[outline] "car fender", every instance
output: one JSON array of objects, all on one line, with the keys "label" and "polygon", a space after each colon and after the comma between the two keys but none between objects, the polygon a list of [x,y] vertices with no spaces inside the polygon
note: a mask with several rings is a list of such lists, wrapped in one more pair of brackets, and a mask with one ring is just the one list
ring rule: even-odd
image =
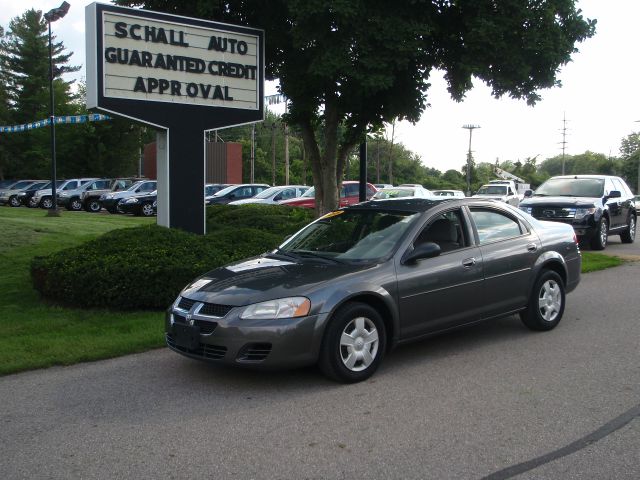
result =
[{"label": "car fender", "polygon": [[540,273],[544,269],[552,265],[554,270],[560,270],[559,272],[565,284],[568,278],[568,270],[565,258],[559,253],[555,251],[548,251],[541,254],[536,261],[533,267],[533,274],[531,277],[530,288],[532,288]]},{"label": "car fender", "polygon": [[334,290],[330,296],[326,298],[323,306],[322,311],[327,313],[324,324],[320,326],[323,332],[327,324],[338,309],[346,303],[350,301],[358,301],[371,304],[371,301],[381,303],[389,313],[388,317],[381,315],[392,335],[388,339],[388,345],[392,346],[396,343],[399,330],[399,313],[394,293],[390,292],[381,286],[365,282],[361,282],[345,286],[344,284]]}]

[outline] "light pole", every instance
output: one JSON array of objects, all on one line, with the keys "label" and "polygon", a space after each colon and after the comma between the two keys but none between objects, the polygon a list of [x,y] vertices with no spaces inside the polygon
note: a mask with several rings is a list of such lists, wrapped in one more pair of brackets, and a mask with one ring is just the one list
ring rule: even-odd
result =
[{"label": "light pole", "polygon": [[48,212],[48,216],[60,216],[57,207],[56,176],[56,156],[55,133],[54,88],[53,90],[54,71],[52,42],[51,23],[65,17],[71,5],[65,1],[59,7],[51,10],[43,15],[48,24],[49,55],[50,65],[50,120],[51,142],[51,153],[52,163],[51,167],[52,187],[52,205]]},{"label": "light pole", "polygon": [[471,186],[470,188],[471,180],[471,164],[472,152],[471,148],[472,134],[473,130],[477,128],[482,128],[478,125],[470,124],[465,124],[462,128],[469,130],[469,143],[467,161],[467,196],[471,196]]},{"label": "light pole", "polygon": [[[640,195],[640,156],[639,154],[638,163],[638,174],[637,185],[637,189],[636,194],[639,195]],[[640,122],[640,120],[637,120],[636,123]]]}]

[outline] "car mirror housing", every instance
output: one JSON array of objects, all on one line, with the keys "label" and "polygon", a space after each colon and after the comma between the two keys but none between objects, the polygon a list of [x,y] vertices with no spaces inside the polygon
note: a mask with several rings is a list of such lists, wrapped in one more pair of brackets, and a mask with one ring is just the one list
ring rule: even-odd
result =
[{"label": "car mirror housing", "polygon": [[421,244],[416,247],[411,251],[405,254],[402,260],[402,264],[412,264],[422,259],[431,258],[440,255],[441,249],[439,245],[433,242],[426,242]]},{"label": "car mirror housing", "polygon": [[615,198],[621,198],[621,192],[617,190],[612,190],[607,197],[608,199]]}]

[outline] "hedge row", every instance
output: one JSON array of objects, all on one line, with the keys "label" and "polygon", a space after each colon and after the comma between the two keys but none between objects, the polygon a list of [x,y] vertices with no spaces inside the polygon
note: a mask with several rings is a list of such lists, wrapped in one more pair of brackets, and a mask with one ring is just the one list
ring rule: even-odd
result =
[{"label": "hedge row", "polygon": [[153,225],[112,231],[82,245],[46,256],[34,258],[31,265],[32,282],[37,291],[47,300],[69,306],[120,309],[166,309],[185,285],[201,274],[230,262],[267,251],[281,243],[285,236],[295,232],[311,220],[314,212],[277,206],[248,206],[217,206],[207,209],[207,235],[201,236],[174,229],[169,229]]}]

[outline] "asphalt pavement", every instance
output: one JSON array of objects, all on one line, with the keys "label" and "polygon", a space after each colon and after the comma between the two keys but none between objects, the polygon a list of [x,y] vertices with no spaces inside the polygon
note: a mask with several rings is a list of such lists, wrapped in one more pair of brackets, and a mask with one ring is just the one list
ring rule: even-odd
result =
[{"label": "asphalt pavement", "polygon": [[638,284],[640,261],[584,276],[578,289],[569,296],[564,318],[553,332],[531,333],[514,316],[402,347],[391,353],[375,376],[361,384],[341,385],[326,380],[315,368],[282,372],[257,372],[213,366],[187,359],[165,349],[98,362],[34,371],[0,378],[0,444],[0,479],[163,479],[167,478],[253,479],[507,479],[640,479],[640,333]]}]

